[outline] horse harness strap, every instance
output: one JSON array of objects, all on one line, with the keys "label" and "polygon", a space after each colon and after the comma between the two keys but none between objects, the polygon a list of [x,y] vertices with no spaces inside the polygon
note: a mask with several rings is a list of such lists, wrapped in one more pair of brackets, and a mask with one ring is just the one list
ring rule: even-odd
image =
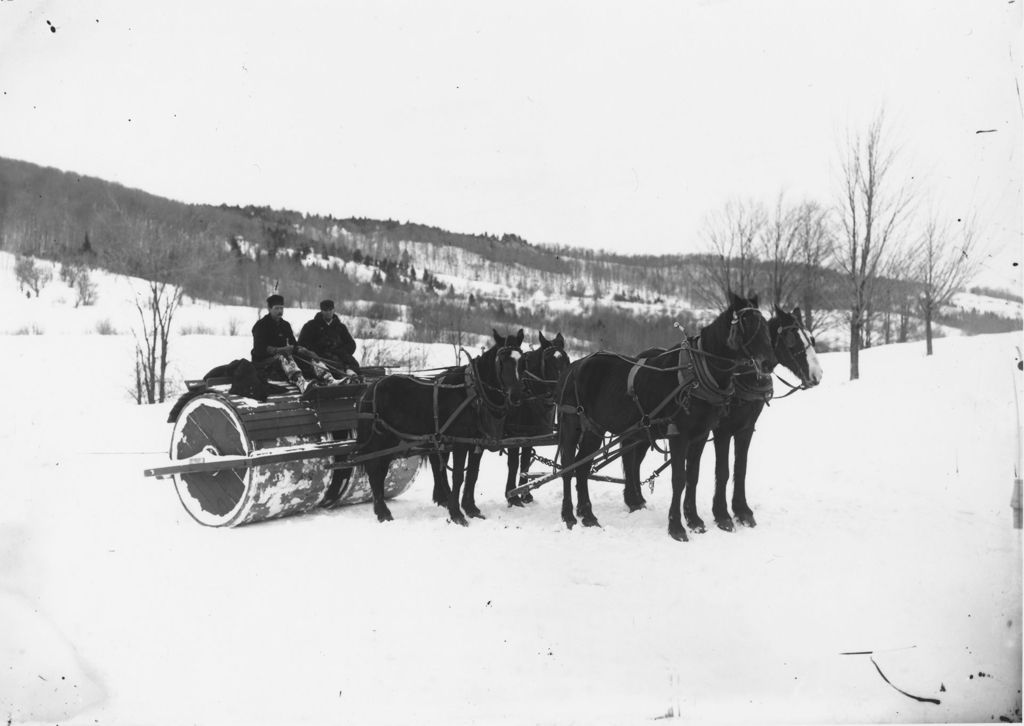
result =
[{"label": "horse harness strap", "polygon": [[640,411],[642,417],[655,417],[672,399],[684,410],[689,411],[689,398],[694,397],[713,405],[724,405],[734,393],[734,385],[731,378],[729,385],[723,388],[716,383],[703,353],[703,345],[698,337],[696,352],[685,340],[681,345],[678,354],[678,363],[675,367],[678,384],[654,410],[648,413],[644,411],[635,389],[636,377],[639,371],[646,366],[646,359],[639,359],[631,369],[627,379],[627,391]]},{"label": "horse harness strap", "polygon": [[774,393],[773,383],[769,376],[758,376],[753,382],[749,383],[742,377],[737,377],[734,381],[734,392],[733,397],[735,400],[748,402],[763,402],[767,404],[772,400]]},{"label": "horse harness strap", "polygon": [[[677,434],[672,419],[680,409],[689,413],[689,398],[695,395],[703,399],[714,398],[713,394],[719,389],[708,371],[702,371],[700,363],[706,365],[700,357],[695,358],[685,339],[679,347],[677,364],[674,368],[677,378],[677,384],[651,412],[645,411],[636,391],[636,379],[641,369],[649,368],[646,358],[640,358],[634,363],[627,377],[627,392],[636,406],[640,414],[639,426],[646,430],[652,447],[660,451],[656,443],[653,427],[662,424],[669,424],[667,435]],[[656,418],[671,402],[677,407],[671,414]],[[667,372],[672,368],[659,370]],[[706,391],[700,390],[707,387]]]},{"label": "horse harness strap", "polygon": [[642,357],[632,366],[627,377],[627,393],[632,399],[640,414],[640,419],[637,425],[646,431],[651,446],[656,450],[661,451],[657,445],[652,427],[659,424],[670,422],[670,416],[663,419],[652,419],[652,416],[656,416],[671,400],[676,399],[684,389],[685,382],[680,367],[676,369],[679,385],[649,414],[645,412],[635,388],[636,378],[640,370],[644,369],[647,359]]},{"label": "horse harness strap", "polygon": [[[426,443],[431,442],[438,444],[443,440],[444,434],[462,412],[479,397],[474,386],[469,385],[469,376],[467,371],[467,384],[452,385],[442,383],[443,376],[437,376],[431,381],[413,380],[422,385],[431,385],[433,389],[433,401],[434,433],[424,434],[411,434],[402,431],[391,425],[379,414],[377,406],[377,382],[373,383],[371,394],[371,410],[374,426],[379,429],[386,430],[403,440]],[[465,389],[466,397],[447,418],[443,424],[440,423],[439,406],[439,396],[440,388],[452,388]],[[451,438],[452,441],[461,442],[461,438]]]}]

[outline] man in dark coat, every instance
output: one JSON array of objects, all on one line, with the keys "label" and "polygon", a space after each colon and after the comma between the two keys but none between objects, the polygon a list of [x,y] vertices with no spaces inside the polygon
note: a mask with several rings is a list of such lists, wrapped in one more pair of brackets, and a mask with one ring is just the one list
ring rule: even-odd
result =
[{"label": "man in dark coat", "polygon": [[251,353],[253,363],[263,375],[276,372],[295,384],[304,393],[310,382],[304,377],[294,358],[295,354],[310,359],[313,374],[323,382],[330,383],[335,381],[328,368],[318,361],[313,353],[303,346],[297,343],[290,324],[283,319],[284,301],[282,295],[274,294],[267,298],[268,314],[262,317],[252,328],[253,346]]},{"label": "man in dark coat", "polygon": [[298,340],[299,344],[312,351],[339,369],[344,369],[347,375],[357,375],[361,368],[353,355],[357,345],[348,330],[335,313],[335,306],[333,300],[325,300],[320,303],[320,312],[302,327]]}]

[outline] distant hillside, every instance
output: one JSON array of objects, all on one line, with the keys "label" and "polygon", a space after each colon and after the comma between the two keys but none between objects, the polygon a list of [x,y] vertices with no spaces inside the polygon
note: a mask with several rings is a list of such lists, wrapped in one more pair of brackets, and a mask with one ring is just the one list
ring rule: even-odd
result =
[{"label": "distant hillside", "polygon": [[[680,321],[691,331],[710,318],[718,304],[712,271],[719,261],[709,255],[634,256],[530,243],[511,231],[498,235],[461,233],[409,222],[355,218],[340,219],[264,207],[184,204],[99,179],[0,157],[0,250],[179,284],[191,297],[230,305],[261,306],[266,295],[277,289],[295,306],[311,307],[326,296],[372,320],[400,322],[411,340],[461,339],[464,333],[514,326],[565,332],[591,347],[630,351],[668,342],[675,336],[670,323]],[[827,345],[836,345],[842,336],[841,315],[830,312],[829,300],[841,299],[841,280],[830,269],[793,269],[791,276],[814,275],[814,298],[801,295],[786,304],[800,304],[812,315],[816,334]],[[902,310],[878,311],[877,342],[916,337],[918,325],[907,307],[907,292]],[[952,310],[942,322],[974,333],[1007,328],[1013,321],[999,314],[960,315]],[[752,280],[768,274],[767,263],[753,262]],[[824,335],[833,324],[835,336]]]},{"label": "distant hillside", "polygon": [[0,159],[0,249],[13,253],[102,268],[110,271],[178,283],[193,297],[227,304],[260,306],[268,292],[282,291],[292,305],[311,306],[326,296],[364,309],[377,318],[406,318],[413,336],[461,335],[464,331],[511,325],[576,332],[600,347],[642,348],[671,334],[671,319],[698,324],[683,295],[686,276],[672,273],[669,265],[624,264],[584,250],[571,257],[566,251],[532,245],[514,234],[495,236],[456,233],[428,226],[387,220],[339,219],[266,208],[184,204],[94,178],[14,160]]}]

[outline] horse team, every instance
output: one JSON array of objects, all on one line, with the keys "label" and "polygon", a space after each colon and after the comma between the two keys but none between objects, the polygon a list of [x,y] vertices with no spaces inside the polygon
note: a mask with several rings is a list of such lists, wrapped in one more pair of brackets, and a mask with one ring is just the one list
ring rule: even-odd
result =
[{"label": "horse team", "polygon": [[[430,380],[393,374],[371,382],[359,406],[368,415],[357,431],[362,454],[380,453],[364,465],[373,491],[373,508],[379,522],[393,519],[384,499],[384,481],[391,461],[403,442],[421,442],[442,453],[429,454],[434,480],[432,501],[446,508],[451,521],[465,526],[470,518],[484,518],[474,499],[482,450],[504,448],[508,456],[507,498],[509,506],[521,506],[533,499],[526,488],[516,486],[518,472],[526,473],[534,454],[529,443],[556,430],[563,491],[561,517],[566,526],[600,526],[590,499],[588,483],[593,458],[609,449],[604,437],[611,436],[625,476],[624,501],[631,512],[645,507],[639,471],[646,453],[666,439],[672,467],[668,532],[675,540],[686,541],[687,531],[704,532],[706,526],[697,513],[695,495],[702,452],[711,432],[716,453],[715,488],[712,511],[717,527],[731,532],[737,522],[752,528],[757,523],[746,499],[747,454],[755,424],[772,395],[771,372],[780,363],[800,379],[799,389],[816,386],[823,376],[811,338],[803,326],[799,307],[788,313],[776,305],[771,319],[764,318],[755,295],[747,299],[730,293],[728,306],[696,336],[667,349],[653,348],[632,356],[601,351],[570,362],[561,333],[549,341],[541,334],[539,348],[523,352],[524,331],[506,337],[494,332],[494,344],[464,367],[450,369]],[[726,501],[729,443],[735,441],[734,483],[730,513]],[[576,502],[573,507],[572,478],[576,478]],[[450,451],[452,477],[447,478]]]}]

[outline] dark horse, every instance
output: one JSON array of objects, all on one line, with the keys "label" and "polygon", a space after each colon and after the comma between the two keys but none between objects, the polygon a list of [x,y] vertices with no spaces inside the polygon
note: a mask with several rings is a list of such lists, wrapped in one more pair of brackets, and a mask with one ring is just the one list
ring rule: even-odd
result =
[{"label": "dark horse", "polygon": [[[715,491],[712,510],[716,525],[726,531],[734,531],[734,524],[726,505],[726,489],[729,476],[729,455],[730,441],[735,440],[732,510],[739,524],[752,527],[757,524],[746,499],[746,474],[748,453],[757,420],[774,393],[770,371],[760,374],[749,372],[736,376],[734,394],[725,413],[712,430],[715,453]],[[799,389],[811,388],[821,382],[822,371],[814,349],[814,339],[804,330],[800,308],[795,308],[791,314],[776,306],[769,323],[769,331],[776,359],[800,379]],[[700,460],[707,440],[702,438],[691,442],[687,457],[687,498],[695,494],[698,481]],[[704,523],[694,512],[686,516],[687,524],[693,531],[704,532]]]},{"label": "dark horse", "polygon": [[[759,310],[757,298],[745,299],[730,293],[730,305],[698,334],[693,346],[683,343],[648,360],[635,359],[611,353],[596,353],[574,362],[569,368],[560,399],[559,449],[563,468],[576,465],[578,510],[584,526],[600,525],[592,510],[588,487],[589,463],[580,463],[599,449],[605,432],[622,435],[623,467],[628,488],[639,491],[639,457],[635,450],[667,435],[672,459],[672,496],[667,527],[674,540],[687,540],[679,509],[686,481],[685,462],[689,442],[707,437],[707,432],[715,425],[732,390],[732,376],[742,369],[776,365],[767,323]],[[574,526],[571,483],[573,471],[567,470],[563,476],[562,519],[570,529]]]},{"label": "dark horse", "polygon": [[[469,522],[460,514],[453,514],[451,505],[453,488],[449,486],[447,474],[449,453],[452,454],[452,478],[456,494],[459,486],[463,486],[461,506],[462,512],[472,518],[486,519],[475,502],[475,487],[478,479],[480,463],[484,449],[481,441],[488,439],[493,443],[487,448],[496,448],[504,430],[510,411],[518,410],[519,399],[517,405],[504,407],[501,422],[491,420],[492,428],[488,432],[481,428],[476,437],[476,443],[456,442],[450,447],[451,451],[443,450],[429,455],[433,478],[432,500],[439,506],[448,507],[452,521],[465,526]],[[455,367],[437,377],[443,386],[466,386],[467,367]],[[520,353],[524,332],[521,328],[517,335],[504,338],[504,344]],[[498,334],[493,331],[497,341]]]},{"label": "dark horse", "polygon": [[[521,405],[511,411],[506,421],[505,432],[507,437],[538,437],[552,434],[554,429],[556,400],[570,361],[564,350],[564,338],[560,332],[550,342],[539,332],[540,347],[524,353],[519,363],[519,375],[524,387],[524,397]],[[507,446],[508,472],[505,490],[508,506],[521,506],[534,500],[529,492],[509,497],[508,493],[517,486],[517,473],[519,479],[518,483],[523,484],[533,458],[534,450],[532,446]]]},{"label": "dark horse", "polygon": [[[451,521],[464,525],[468,524],[458,503],[467,454],[482,442],[497,442],[501,437],[505,415],[511,406],[518,403],[522,395],[517,369],[523,333],[521,329],[518,334],[506,337],[494,332],[494,345],[464,367],[431,379],[422,379],[404,375],[389,375],[371,383],[360,402],[360,412],[372,414],[372,419],[360,421],[358,435],[360,456],[377,452],[383,453],[368,460],[364,465],[372,490],[375,514],[380,522],[391,520],[392,516],[384,500],[384,480],[395,452],[387,452],[405,441],[453,451],[453,486],[447,493],[446,503]],[[462,500],[469,516],[480,516],[473,499],[473,483],[467,483],[467,497]],[[435,481],[435,502],[438,498],[438,489]]]}]

